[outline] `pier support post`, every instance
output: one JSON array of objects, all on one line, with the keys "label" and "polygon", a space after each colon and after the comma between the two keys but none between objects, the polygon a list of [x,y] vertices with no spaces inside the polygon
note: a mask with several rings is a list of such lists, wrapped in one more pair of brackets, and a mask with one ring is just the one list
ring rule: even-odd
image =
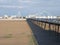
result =
[{"label": "pier support post", "polygon": [[46,23],[45,30],[49,30],[49,25],[50,24]]}]

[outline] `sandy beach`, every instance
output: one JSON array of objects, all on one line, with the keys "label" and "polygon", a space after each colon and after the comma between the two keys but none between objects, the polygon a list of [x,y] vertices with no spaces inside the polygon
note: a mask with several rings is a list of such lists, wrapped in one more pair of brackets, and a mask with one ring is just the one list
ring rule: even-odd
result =
[{"label": "sandy beach", "polygon": [[15,21],[9,20],[11,21],[7,20],[3,21],[5,20],[1,20],[0,23],[0,45],[35,45],[33,41],[32,34],[32,32],[27,22],[28,21],[23,21],[21,20],[22,21],[17,20]]}]

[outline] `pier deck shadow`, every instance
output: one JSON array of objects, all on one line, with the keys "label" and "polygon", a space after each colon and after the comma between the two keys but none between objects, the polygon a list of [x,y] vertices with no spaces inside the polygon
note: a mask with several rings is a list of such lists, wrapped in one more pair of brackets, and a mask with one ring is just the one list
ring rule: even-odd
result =
[{"label": "pier deck shadow", "polygon": [[38,45],[60,45],[60,41],[59,43],[58,39],[55,34],[57,32],[49,31],[45,30],[34,24],[28,20],[27,21],[30,27],[31,28],[34,35],[38,43]]}]

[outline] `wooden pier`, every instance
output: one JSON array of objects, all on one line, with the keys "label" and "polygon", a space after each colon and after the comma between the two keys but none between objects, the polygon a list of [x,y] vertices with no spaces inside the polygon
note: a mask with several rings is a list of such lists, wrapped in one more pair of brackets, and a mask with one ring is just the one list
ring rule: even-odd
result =
[{"label": "wooden pier", "polygon": [[38,45],[60,45],[60,24],[50,22],[39,20],[31,19],[27,19],[27,21],[29,24],[36,39],[38,43]]},{"label": "wooden pier", "polygon": [[30,21],[44,29],[47,30],[56,31],[54,32],[60,33],[60,23],[51,22],[45,21],[40,20],[30,19]]}]

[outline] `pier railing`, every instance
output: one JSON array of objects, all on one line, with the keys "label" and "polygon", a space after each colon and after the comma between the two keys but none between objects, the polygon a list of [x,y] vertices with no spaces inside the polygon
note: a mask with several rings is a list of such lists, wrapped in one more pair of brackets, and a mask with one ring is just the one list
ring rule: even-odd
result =
[{"label": "pier railing", "polygon": [[52,22],[40,20],[33,19],[29,19],[30,21],[37,25],[46,30],[50,30],[55,32],[60,33],[60,23]]}]

